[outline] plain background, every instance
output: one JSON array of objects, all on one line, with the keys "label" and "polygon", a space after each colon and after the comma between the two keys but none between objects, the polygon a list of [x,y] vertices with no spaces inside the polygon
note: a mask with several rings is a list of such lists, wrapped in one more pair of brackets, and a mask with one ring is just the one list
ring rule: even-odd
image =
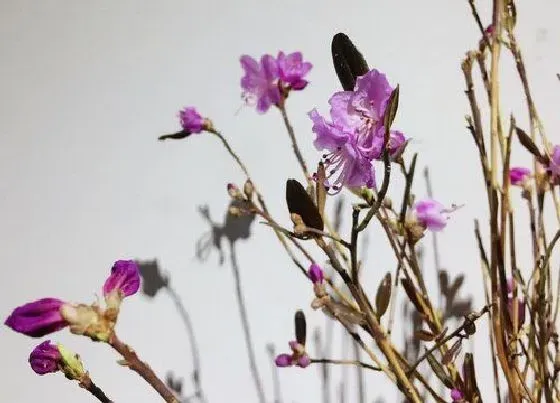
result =
[{"label": "plain background", "polygon": [[[300,50],[314,64],[308,89],[289,98],[288,109],[306,159],[314,164],[321,155],[312,147],[311,123],[305,114],[315,106],[326,113],[328,97],[339,88],[330,60],[330,39],[339,30],[348,33],[374,67],[386,72],[392,85],[401,85],[401,103],[396,126],[413,138],[406,156],[420,151],[419,167],[429,165],[437,198],[446,204],[465,203],[465,207],[454,214],[440,241],[442,263],[452,274],[466,273],[462,297],[474,296],[474,308],[483,306],[480,271],[472,231],[475,216],[485,220],[485,201],[473,142],[465,128],[464,116],[468,110],[460,64],[465,51],[476,47],[480,37],[466,1],[434,0],[370,1],[167,1],[0,1],[0,317],[5,318],[15,306],[42,296],[55,296],[69,301],[93,302],[114,260],[122,258],[158,259],[192,317],[200,348],[203,386],[210,402],[257,402],[249,371],[228,260],[221,267],[214,251],[205,263],[195,259],[195,243],[210,230],[196,208],[208,203],[213,219],[220,221],[227,205],[226,182],[242,183],[243,177],[218,142],[209,135],[194,136],[183,141],[159,143],[156,136],[178,129],[176,110],[194,104],[220,128],[245,161],[267,199],[275,218],[288,225],[282,189],[287,176],[302,179],[277,110],[260,116],[250,108],[241,108],[239,56]],[[323,314],[311,311],[312,290],[286,256],[270,230],[255,221],[251,239],[237,245],[258,364],[269,401],[272,397],[271,365],[265,347],[270,342],[283,352],[292,336],[292,314],[299,307],[306,311],[310,327],[324,326]],[[117,330],[162,377],[169,370],[185,378],[185,393],[190,392],[191,349],[182,324],[170,298],[164,293],[151,300],[139,294],[126,301]],[[556,77],[560,45],[559,2],[551,0],[519,2],[519,41],[525,52],[533,93],[552,142],[558,141],[560,85]],[[37,342],[1,326],[0,331],[0,401],[14,403],[38,402],[87,402],[93,399],[60,375],[37,377],[25,361]],[[116,364],[117,356],[106,347],[63,331],[51,337],[80,353],[94,380],[117,402],[153,402],[158,398],[138,376]],[[287,369],[280,372],[285,402],[320,402],[319,368],[305,370]],[[375,231],[370,233],[364,279],[372,293],[385,272],[396,266],[384,239]],[[464,347],[476,353],[476,363],[486,401],[493,401],[487,330],[482,322],[476,337]],[[522,96],[510,59],[504,56],[503,113],[516,112],[520,126],[528,124]],[[387,402],[396,401],[396,392],[381,374],[367,373],[367,402],[383,396]],[[426,267],[430,288],[436,292],[431,249],[427,243]],[[342,350],[338,325],[332,359],[351,354]],[[349,370],[349,402],[354,401],[354,370]],[[421,174],[414,189],[420,198],[426,195]],[[529,162],[518,148],[513,155],[515,165]],[[401,345],[403,325],[399,320],[392,334]],[[482,16],[488,23],[490,2],[481,0]],[[389,194],[399,201],[398,181]],[[332,372],[337,384],[342,371]],[[346,222],[350,216],[347,196]]]}]

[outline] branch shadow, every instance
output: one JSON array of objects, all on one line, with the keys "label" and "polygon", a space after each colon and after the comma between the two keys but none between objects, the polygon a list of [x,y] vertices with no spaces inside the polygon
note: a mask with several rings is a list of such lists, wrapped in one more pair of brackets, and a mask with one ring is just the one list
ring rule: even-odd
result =
[{"label": "branch shadow", "polygon": [[174,391],[182,403],[190,403],[194,402],[207,403],[207,400],[203,391],[201,379],[201,373],[200,354],[195,335],[194,327],[189,314],[179,295],[171,285],[169,274],[163,272],[157,260],[152,260],[137,260],[142,280],[142,294],[151,299],[155,298],[161,291],[166,292],[173,302],[186,329],[191,348],[191,352],[193,368],[191,375],[192,384],[194,390],[192,394],[187,396],[183,396],[183,388],[184,380],[176,375],[173,371],[168,371],[166,377],[166,385]]}]

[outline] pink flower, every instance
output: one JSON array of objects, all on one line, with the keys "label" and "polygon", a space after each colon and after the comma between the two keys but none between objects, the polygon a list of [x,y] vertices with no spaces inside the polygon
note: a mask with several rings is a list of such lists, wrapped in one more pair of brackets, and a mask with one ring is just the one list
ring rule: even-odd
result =
[{"label": "pink flower", "polygon": [[68,325],[67,321],[63,317],[61,313],[61,308],[66,304],[62,301],[54,298],[44,298],[26,304],[16,308],[6,320],[4,324],[11,328],[15,331],[33,337],[41,337],[59,330]]},{"label": "pink flower", "polygon": [[548,171],[554,176],[560,176],[560,145],[555,145],[553,149],[553,153],[552,153],[548,167]]},{"label": "pink flower", "polygon": [[190,134],[193,133],[199,133],[203,130],[204,126],[204,119],[198,112],[194,107],[186,107],[178,113],[183,131]]},{"label": "pink flower", "polygon": [[291,89],[298,90],[303,90],[309,82],[303,78],[311,69],[313,67],[311,63],[303,61],[302,52],[296,52],[286,55],[281,51],[280,51],[277,58],[279,77],[281,81],[289,85]]},{"label": "pink flower", "polygon": [[[360,186],[375,187],[375,178],[373,168],[373,161],[381,159],[383,154],[385,130],[383,124],[384,116],[388,101],[393,90],[386,79],[385,75],[374,69],[357,79],[354,91],[344,91],[333,94],[329,101],[331,122],[326,121],[314,108],[308,115],[313,122],[313,132],[317,135],[313,145],[319,150],[328,150],[323,156],[328,179],[325,185],[331,187],[336,193],[343,186],[355,187]],[[388,146],[390,155],[395,157],[401,153],[406,142],[403,134],[392,130]]]},{"label": "pink flower", "polygon": [[121,293],[123,298],[134,294],[138,291],[140,284],[140,277],[138,265],[132,260],[117,260],[114,264],[111,270],[111,274],[107,279],[103,287],[103,295],[106,296],[116,289]]},{"label": "pink flower", "polygon": [[289,345],[292,351],[292,354],[280,354],[276,357],[275,361],[276,367],[290,367],[295,365],[301,368],[305,368],[311,364],[311,360],[305,350],[305,345],[300,344],[296,341],[290,341]]},{"label": "pink flower", "polygon": [[518,186],[522,186],[527,179],[531,172],[528,168],[522,167],[513,167],[510,169],[509,176],[511,185]]},{"label": "pink flower", "polygon": [[450,209],[446,208],[440,203],[434,200],[426,199],[415,203],[412,208],[412,214],[419,223],[424,227],[434,232],[441,231],[446,225],[449,215],[447,214],[454,211],[456,207]]},{"label": "pink flower", "polygon": [[29,362],[33,371],[40,375],[57,372],[62,359],[61,354],[56,344],[54,344],[47,340],[36,346],[34,350],[30,353]]},{"label": "pink flower", "polygon": [[271,106],[276,104],[280,101],[281,97],[280,91],[277,84],[278,74],[278,64],[272,55],[262,55],[260,63],[248,55],[243,55],[240,59],[241,65],[245,73],[241,80],[241,86],[243,90],[243,95],[247,102],[256,102],[256,108],[259,113],[265,113]]}]

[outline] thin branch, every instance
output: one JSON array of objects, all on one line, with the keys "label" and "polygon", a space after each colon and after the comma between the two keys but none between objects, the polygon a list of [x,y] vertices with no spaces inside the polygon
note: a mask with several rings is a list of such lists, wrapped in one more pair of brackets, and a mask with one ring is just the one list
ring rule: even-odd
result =
[{"label": "thin branch", "polygon": [[79,380],[79,386],[83,388],[92,394],[98,400],[103,403],[113,403],[113,401],[108,398],[104,391],[95,384],[86,372],[84,378]]},{"label": "thin branch", "polygon": [[381,368],[373,366],[369,364],[356,360],[347,360],[325,359],[311,359],[311,363],[337,364],[348,365],[355,365],[359,367],[375,371],[382,371]]},{"label": "thin branch", "polygon": [[282,116],[284,124],[286,128],[291,141],[293,150],[297,160],[304,174],[308,184],[312,184],[312,182],[308,170],[307,166],[302,154],[298,145],[294,130],[290,122],[286,111],[285,102],[281,102],[278,106]]},{"label": "thin branch", "polygon": [[145,362],[141,361],[135,351],[126,344],[121,341],[114,332],[110,335],[109,343],[116,351],[122,355],[125,361],[125,365],[138,374],[152,386],[167,403],[180,403],[173,393]]}]

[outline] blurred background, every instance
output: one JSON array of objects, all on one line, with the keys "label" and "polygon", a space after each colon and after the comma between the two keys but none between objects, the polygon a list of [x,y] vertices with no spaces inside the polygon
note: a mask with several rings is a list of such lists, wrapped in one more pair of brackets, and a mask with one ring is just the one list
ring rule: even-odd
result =
[{"label": "blurred background", "polygon": [[[311,310],[312,290],[283,250],[271,230],[256,219],[232,230],[227,228],[227,182],[243,185],[244,177],[214,136],[203,134],[179,141],[157,142],[158,135],[178,130],[177,110],[193,104],[221,130],[246,163],[276,219],[286,227],[290,223],[284,199],[284,184],[288,176],[303,180],[277,109],[261,116],[241,102],[239,55],[300,51],[314,66],[306,89],[289,97],[287,108],[306,160],[313,166],[321,156],[312,146],[311,122],[305,114],[314,107],[327,113],[329,96],[340,87],[331,63],[330,40],[336,32],[347,32],[371,65],[386,73],[392,85],[401,84],[400,107],[395,126],[412,138],[406,156],[419,151],[419,169],[429,166],[435,197],[445,204],[463,204],[439,239],[440,266],[448,271],[449,282],[464,274],[456,301],[477,310],[484,305],[481,274],[473,233],[473,219],[486,220],[486,205],[475,147],[463,121],[468,109],[460,63],[467,50],[476,48],[480,37],[466,0],[386,1],[256,1],[123,0],[119,1],[1,0],[0,5],[0,317],[5,318],[15,306],[45,295],[87,304],[94,301],[115,259],[140,259],[147,282],[142,293],[126,300],[118,324],[119,334],[162,376],[181,389],[186,401],[201,388],[209,403],[247,403],[259,401],[252,379],[235,286],[242,286],[256,364],[267,402],[356,402],[356,369],[336,367],[330,370],[329,400],[325,400],[320,366],[274,370],[268,344],[285,353],[293,336],[293,313],[300,308],[307,314],[310,356],[325,348],[329,358],[353,358],[353,349],[339,324],[330,325],[322,313]],[[518,38],[524,53],[534,97],[552,142],[558,143],[560,84],[557,78],[560,45],[559,2],[551,0],[518,1]],[[37,377],[26,362],[36,342],[0,326],[0,402],[87,402],[93,399],[60,375]],[[136,374],[116,364],[117,355],[107,347],[63,331],[49,337],[80,354],[93,379],[115,402],[154,402],[159,398]],[[395,269],[394,258],[381,232],[373,227],[363,245],[364,281],[372,296],[385,273]],[[489,402],[494,398],[485,318],[463,349],[474,352],[482,393]],[[503,113],[515,112],[519,126],[528,126],[523,96],[511,59],[504,55],[502,87]],[[364,375],[368,402],[397,402],[396,390],[380,373],[368,372]],[[392,336],[403,349],[412,326],[401,295]],[[439,292],[430,237],[426,237],[424,265],[430,291]],[[346,193],[342,213],[342,234],[347,235],[352,197]],[[490,1],[478,2],[485,25],[490,22]],[[423,176],[418,174],[414,191],[420,197],[427,196]],[[400,201],[402,181],[395,180],[388,193]],[[515,166],[530,163],[518,148],[512,155]],[[312,334],[320,328],[322,343],[317,347]],[[329,199],[327,208],[334,212],[336,199]],[[528,257],[529,244],[519,258]],[[315,257],[325,259],[310,245]]]}]

